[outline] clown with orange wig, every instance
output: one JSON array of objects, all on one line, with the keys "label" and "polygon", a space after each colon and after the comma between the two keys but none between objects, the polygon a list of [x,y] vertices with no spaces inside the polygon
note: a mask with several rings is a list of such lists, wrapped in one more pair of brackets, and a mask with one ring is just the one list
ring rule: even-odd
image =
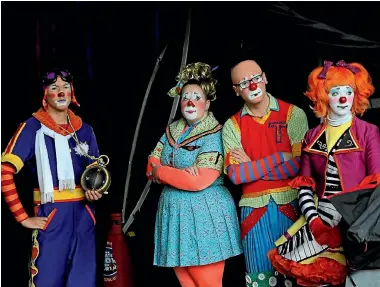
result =
[{"label": "clown with orange wig", "polygon": [[[21,124],[10,141],[1,159],[1,190],[7,203],[17,222],[21,223],[25,228],[33,229],[32,242],[32,255],[30,265],[30,281],[29,286],[45,286],[96,287],[95,225],[94,208],[91,202],[99,199],[102,195],[93,190],[84,192],[80,186],[80,179],[87,166],[94,162],[86,156],[99,157],[97,142],[92,128],[68,108],[71,103],[79,105],[74,95],[73,79],[68,71],[55,69],[44,76],[43,83],[44,96],[42,102],[42,107],[30,118]],[[34,189],[33,193],[35,208],[33,217],[27,214],[19,198],[14,181],[14,177],[24,166],[31,172]]]},{"label": "clown with orange wig", "polygon": [[357,63],[346,64],[343,60],[336,63],[325,61],[324,66],[314,69],[309,76],[308,81],[309,89],[305,94],[313,103],[316,116],[324,119],[321,124],[307,132],[303,144],[299,175],[289,184],[299,190],[299,205],[303,215],[276,243],[277,248],[270,251],[268,255],[273,265],[280,273],[297,278],[297,282],[303,286],[340,285],[344,283],[347,272],[346,264],[339,225],[342,219],[341,215],[332,204],[329,199],[337,195],[363,188],[369,184],[378,185],[380,178],[380,133],[377,127],[358,118],[357,115],[362,115],[368,107],[370,97],[374,91],[370,76],[365,68]]}]

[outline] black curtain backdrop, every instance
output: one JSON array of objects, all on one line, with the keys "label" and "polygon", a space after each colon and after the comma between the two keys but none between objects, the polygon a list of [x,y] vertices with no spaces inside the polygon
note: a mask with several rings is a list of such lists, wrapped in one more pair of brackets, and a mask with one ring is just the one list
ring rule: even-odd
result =
[{"label": "black curtain backdrop", "polygon": [[[347,39],[338,33],[321,30],[319,25],[305,24],[304,18],[322,22],[338,30],[376,42],[380,42],[377,4],[366,2],[285,2],[296,14],[275,13],[277,2],[58,2],[2,2],[2,92],[1,150],[5,148],[19,124],[30,117],[41,105],[42,93],[40,85],[42,71],[56,66],[66,68],[74,75],[76,96],[82,106],[74,111],[94,128],[101,153],[110,156],[109,170],[112,174],[112,184],[108,194],[98,204],[97,215],[99,286],[102,286],[103,257],[109,214],[121,211],[129,154],[142,100],[157,57],[165,46],[169,45],[153,85],[142,124],[133,166],[131,182],[127,205],[127,217],[139,198],[146,181],[145,170],[148,155],[164,131],[171,109],[172,99],[165,94],[176,84],[174,80],[180,65],[188,7],[192,7],[192,21],[188,62],[202,61],[220,68],[214,73],[220,83],[217,94],[218,98],[211,108],[218,120],[223,123],[243,105],[242,100],[234,95],[229,76],[229,62],[240,47],[252,49],[251,56],[259,62],[268,77],[268,91],[276,97],[295,104],[304,109],[308,116],[310,128],[319,123],[308,106],[309,102],[303,94],[306,88],[308,74],[324,59],[360,62],[368,69],[376,87],[380,82],[379,48],[365,48],[363,43]],[[179,286],[172,269],[153,267],[153,236],[155,215],[161,187],[153,184],[151,191],[130,230],[135,232],[136,237],[125,237],[131,253],[135,286]],[[15,222],[3,198],[1,210],[2,240],[2,286],[19,287],[27,286],[31,232]],[[244,260],[242,255],[227,261],[223,286],[244,286]],[[22,171],[16,180],[21,199],[28,212],[32,215],[32,195],[27,172]],[[378,109],[371,109],[364,115],[364,119],[379,125]],[[226,184],[237,203],[241,194],[240,188],[232,185],[226,177]],[[41,49],[39,59],[36,50],[37,43]],[[293,15],[302,15],[301,20]]]}]

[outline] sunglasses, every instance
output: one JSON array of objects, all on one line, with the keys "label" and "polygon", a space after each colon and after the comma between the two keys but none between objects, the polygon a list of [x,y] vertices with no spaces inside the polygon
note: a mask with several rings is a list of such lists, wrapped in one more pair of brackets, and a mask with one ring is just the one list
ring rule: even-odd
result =
[{"label": "sunglasses", "polygon": [[63,81],[71,83],[73,80],[73,78],[71,74],[66,70],[62,70],[54,69],[53,71],[46,73],[44,77],[42,82],[44,87],[48,86],[55,82],[56,82],[58,76],[60,76],[61,77]]}]

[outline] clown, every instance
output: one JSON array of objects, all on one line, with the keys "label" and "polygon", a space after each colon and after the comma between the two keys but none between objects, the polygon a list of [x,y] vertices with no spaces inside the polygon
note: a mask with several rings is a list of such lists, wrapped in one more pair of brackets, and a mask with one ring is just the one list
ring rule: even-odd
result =
[{"label": "clown", "polygon": [[[79,186],[81,176],[86,167],[94,162],[85,155],[99,156],[98,147],[93,130],[68,108],[71,103],[79,106],[74,95],[73,79],[68,71],[55,69],[44,76],[43,83],[44,95],[41,108],[29,119],[21,124],[2,155],[2,173],[1,177],[2,185],[2,192],[7,203],[17,222],[21,223],[25,227],[33,230],[30,286],[42,287],[46,286],[63,287],[96,286],[95,227],[95,221],[93,201],[101,198],[101,194],[93,191],[84,192]],[[35,214],[31,217],[26,213],[19,199],[16,187],[14,183],[14,176],[25,166],[29,169],[33,175]]]},{"label": "clown", "polygon": [[178,85],[170,90],[169,95],[174,96],[179,94],[181,111],[183,118],[170,124],[153,151],[149,158],[147,169],[147,177],[165,186],[161,195],[156,218],[155,237],[154,266],[173,267],[181,286],[186,287],[206,286],[215,287],[221,287],[224,270],[225,260],[242,253],[239,237],[239,230],[238,219],[233,199],[229,192],[223,185],[223,151],[221,133],[221,126],[209,110],[210,102],[216,99],[215,81],[212,77],[210,65],[202,63],[194,63],[186,66],[177,77]]},{"label": "clown", "polygon": [[278,277],[267,257],[267,252],[275,246],[274,241],[293,224],[297,217],[297,191],[289,187],[289,183],[298,172],[301,142],[308,128],[306,115],[301,109],[278,99],[266,92],[267,77],[259,65],[253,60],[245,60],[234,66],[231,71],[234,92],[245,101],[244,107],[227,121],[223,128],[223,139],[225,158],[225,172],[234,184],[242,185],[243,195],[239,205],[241,209],[241,239],[243,243],[246,267],[246,278],[247,286],[281,286],[292,283],[287,278],[285,283],[284,278]]},{"label": "clown", "polygon": [[346,262],[343,251],[339,226],[342,216],[328,200],[337,195],[359,189],[371,183],[376,186],[379,182],[380,176],[380,137],[379,128],[360,119],[355,115],[362,115],[368,106],[368,98],[375,92],[368,71],[361,65],[357,63],[348,64],[341,60],[336,65],[326,60],[324,66],[314,69],[309,76],[308,81],[309,89],[305,94],[313,103],[316,116],[324,119],[321,124],[307,132],[303,144],[299,175],[289,185],[299,190],[299,203],[303,216],[276,242],[277,248],[270,252],[269,256],[273,264],[280,273],[296,277],[299,284],[303,286],[340,285],[344,283],[347,271]]}]

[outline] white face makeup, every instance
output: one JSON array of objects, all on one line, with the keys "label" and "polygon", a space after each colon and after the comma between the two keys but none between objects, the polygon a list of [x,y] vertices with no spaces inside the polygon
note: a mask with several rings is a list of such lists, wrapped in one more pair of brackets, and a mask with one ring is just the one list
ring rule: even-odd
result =
[{"label": "white face makeup", "polygon": [[329,103],[331,110],[330,114],[330,118],[333,118],[338,119],[346,116],[351,113],[351,109],[353,104],[354,96],[354,92],[353,88],[347,85],[343,86],[334,86],[330,91],[328,95],[329,99]]},{"label": "white face makeup", "polygon": [[249,100],[254,100],[262,96],[264,94],[263,93],[262,89],[257,85],[264,81],[262,74],[258,74],[252,75],[254,74],[250,75],[250,80],[248,77],[244,77],[244,79],[239,82],[239,85],[240,89],[245,93],[247,93],[243,90],[248,89],[247,96]]},{"label": "white face makeup", "polygon": [[71,103],[67,100],[64,99],[60,100],[55,101],[55,102],[57,106],[58,107],[63,106],[67,106]]},{"label": "white face makeup", "polygon": [[47,98],[46,100],[49,106],[56,109],[62,110],[67,109],[71,102],[71,87],[70,83],[64,81],[59,77],[58,77],[56,82],[50,85],[49,85],[48,89]]},{"label": "white face makeup", "polygon": [[260,97],[263,94],[261,89],[258,87],[257,89],[253,91],[249,91],[248,96],[249,99],[252,100],[253,100]]},{"label": "white face makeup", "polygon": [[202,100],[202,96],[197,92],[184,92],[181,99],[183,102],[187,102],[187,104],[183,109],[183,115],[186,119],[191,121],[195,120],[198,116],[198,109],[196,103]]},{"label": "white face makeup", "polygon": [[195,124],[200,121],[207,116],[207,112],[209,107],[210,101],[206,99],[206,97],[202,89],[199,85],[192,84],[186,85],[183,89],[183,93],[182,93],[180,102],[181,112],[183,116],[189,124]]},{"label": "white face makeup", "polygon": [[52,84],[48,87],[50,92],[58,92],[58,89],[62,90],[66,90],[70,91],[71,87],[72,86],[68,83],[66,82],[60,81],[64,83],[64,85],[59,86],[59,82],[58,84],[57,82]]}]

